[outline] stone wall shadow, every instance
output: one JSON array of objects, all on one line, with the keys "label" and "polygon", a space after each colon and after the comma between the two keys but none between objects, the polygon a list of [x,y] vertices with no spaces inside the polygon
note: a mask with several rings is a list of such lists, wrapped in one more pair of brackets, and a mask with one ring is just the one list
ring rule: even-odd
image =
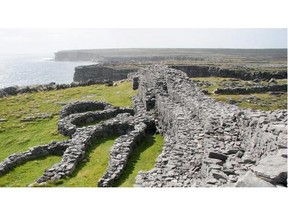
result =
[{"label": "stone wall shadow", "polygon": [[[8,172],[0,176],[0,180],[7,175],[15,171],[16,168],[18,169],[19,167],[21,170],[21,167],[25,166],[27,163],[35,161],[38,161],[40,164],[44,162],[43,161],[50,157],[55,156],[60,156],[56,154],[50,154],[52,155],[47,155],[35,158],[36,159],[29,160],[16,166],[16,167],[14,167]],[[24,186],[11,186],[14,187],[26,187],[32,182],[26,184],[28,185]],[[43,172],[44,170],[49,168],[50,165],[48,165],[49,166],[45,168],[44,167]],[[7,187],[5,186],[0,186],[0,188],[3,187]],[[25,173],[25,175],[30,175],[27,173]],[[61,159],[62,158],[59,158],[59,162]],[[37,179],[36,177],[35,181]]]},{"label": "stone wall shadow", "polygon": [[[119,136],[119,134],[116,134],[115,132],[115,134],[108,137],[98,139],[93,141],[91,145],[89,146],[85,155],[82,161],[80,161],[78,165],[76,167],[72,175],[67,178],[68,179],[75,177],[79,172],[86,164],[91,159],[90,155],[92,151],[93,151],[100,145],[105,142],[109,140],[116,140]],[[95,179],[96,186],[99,179]],[[105,170],[108,168],[109,164],[108,164],[106,169]]]},{"label": "stone wall shadow", "polygon": [[135,168],[135,164],[139,161],[141,153],[148,149],[150,147],[155,143],[155,139],[152,133],[150,133],[145,137],[144,141],[143,139],[140,143],[139,142],[133,151],[133,153],[128,160],[127,165],[120,177],[119,179],[114,182],[112,186],[115,187],[117,187],[124,183],[129,177],[129,175],[133,172]]}]

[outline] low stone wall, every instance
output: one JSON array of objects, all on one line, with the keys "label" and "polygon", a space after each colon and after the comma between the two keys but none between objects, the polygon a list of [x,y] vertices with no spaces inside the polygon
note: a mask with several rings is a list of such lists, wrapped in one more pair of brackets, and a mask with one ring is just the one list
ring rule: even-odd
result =
[{"label": "low stone wall", "polygon": [[49,155],[62,155],[68,146],[70,142],[64,141],[62,142],[51,142],[50,144],[38,146],[31,148],[27,151],[22,153],[17,153],[13,154],[8,157],[1,163],[0,164],[0,176],[5,174],[17,166],[21,165],[28,161],[36,159],[42,158]]},{"label": "low stone wall", "polygon": [[284,85],[280,85],[262,86],[250,88],[242,88],[238,87],[234,88],[218,88],[213,92],[216,94],[249,94],[256,93],[273,92],[287,92],[287,86],[285,83]]},{"label": "low stone wall", "polygon": [[128,114],[121,114],[116,117],[94,126],[90,126],[85,128],[78,128],[71,138],[69,147],[65,151],[60,162],[52,166],[52,168],[45,170],[44,174],[37,180],[39,184],[57,180],[64,178],[71,175],[79,163],[84,157],[88,148],[94,140],[104,138],[116,134],[123,135],[134,129],[133,122],[133,117]]},{"label": "low stone wall", "polygon": [[58,130],[62,135],[71,137],[75,132],[77,128],[78,127],[84,124],[88,124],[97,121],[105,120],[116,117],[118,114],[123,113],[128,113],[132,115],[133,115],[133,111],[132,109],[124,108],[117,108],[115,109],[109,109],[101,111],[95,111],[93,112],[91,111],[83,113],[72,114],[63,118],[58,121]]},{"label": "low stone wall", "polygon": [[[156,163],[155,168],[147,172],[139,173],[135,185],[145,187],[180,187],[203,186],[217,186],[236,185],[239,178],[259,165],[264,158],[274,155],[276,163],[282,164],[282,156],[278,156],[281,148],[287,148],[287,111],[283,110],[272,112],[265,112],[239,109],[238,107],[218,102],[204,95],[188,77],[184,72],[159,65],[149,67],[138,72],[139,80],[139,98],[147,110],[156,112],[157,128],[165,136],[165,142],[163,150]],[[265,177],[274,185],[287,185],[287,169],[283,171],[283,166],[279,166],[279,170],[275,171],[274,175],[281,176],[282,181],[274,181],[272,177]],[[258,170],[254,183],[263,177],[264,170],[261,175]],[[266,168],[271,165],[267,164]]]},{"label": "low stone wall", "polygon": [[[50,168],[45,170],[42,176],[36,180],[36,184],[44,185],[48,182],[52,181],[56,181],[69,176],[74,172],[80,161],[82,161],[89,147],[94,140],[101,139],[116,134],[120,135],[113,146],[110,153],[109,166],[106,172],[99,181],[98,184],[101,187],[111,186],[113,182],[119,178],[124,170],[136,144],[143,139],[147,131],[151,130],[151,127],[156,127],[152,119],[146,116],[146,113],[142,106],[138,106],[137,113],[133,116],[135,110],[128,108],[122,108],[114,107],[108,103],[92,101],[81,101],[72,103],[64,106],[60,112],[60,119],[58,125],[59,132],[65,135],[69,135],[71,139],[61,142],[55,142],[45,145],[34,147],[25,152],[11,155],[4,160],[0,165],[0,175],[4,175],[15,167],[25,163],[25,162],[51,155],[59,155],[63,157],[60,162],[55,164]],[[105,120],[92,126],[77,127],[80,125],[95,120]],[[103,109],[100,111],[88,111],[92,109]]]},{"label": "low stone wall", "polygon": [[105,102],[91,101],[75,101],[77,102],[73,102],[66,105],[61,109],[59,113],[61,119],[72,114],[85,112],[90,111],[102,110],[111,108],[113,107],[109,104]]},{"label": "low stone wall", "polygon": [[212,77],[210,76],[218,77],[235,78],[245,80],[255,80],[253,79],[270,80],[271,78],[280,79],[286,79],[287,77],[287,71],[276,71],[266,72],[256,71],[258,72],[241,69],[237,70],[233,69],[229,69],[212,66],[207,66],[187,65],[171,65],[170,67],[174,69],[180,70],[186,73],[190,78],[193,77]]},{"label": "low stone wall", "polygon": [[69,84],[58,84],[51,82],[53,83],[39,85],[23,86],[21,87],[17,86],[13,86],[0,89],[0,98],[2,98],[10,96],[14,96],[18,94],[31,93],[35,92],[50,91],[71,88],[82,86],[86,86],[98,84],[103,84],[111,86],[111,82],[114,83],[110,80],[100,80],[95,79],[91,80],[87,80],[83,82],[73,82]]},{"label": "low stone wall", "polygon": [[101,187],[109,187],[120,177],[123,172],[123,171],[127,164],[127,162],[135,147],[145,136],[145,132],[147,128],[146,124],[142,123],[135,125],[134,130],[133,130],[127,134],[122,136],[118,138],[110,151],[109,166],[107,170],[103,176],[98,182],[98,186]]}]

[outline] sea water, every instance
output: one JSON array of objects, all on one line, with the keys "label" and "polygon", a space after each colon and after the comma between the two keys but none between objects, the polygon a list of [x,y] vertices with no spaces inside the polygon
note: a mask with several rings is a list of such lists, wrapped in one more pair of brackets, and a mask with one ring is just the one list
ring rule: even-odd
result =
[{"label": "sea water", "polygon": [[12,86],[22,86],[38,84],[47,84],[53,82],[61,84],[71,83],[73,81],[74,69],[77,66],[94,64],[91,62],[87,62],[79,61],[75,62],[71,61],[54,61],[54,54],[47,54],[27,55],[29,54],[10,55],[0,54],[0,88]]}]

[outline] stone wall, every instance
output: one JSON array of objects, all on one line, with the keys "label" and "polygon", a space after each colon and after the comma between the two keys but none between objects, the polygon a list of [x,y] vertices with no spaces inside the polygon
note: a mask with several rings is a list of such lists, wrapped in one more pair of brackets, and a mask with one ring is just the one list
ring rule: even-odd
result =
[{"label": "stone wall", "polygon": [[48,84],[37,85],[25,86],[20,87],[18,86],[13,86],[0,89],[0,98],[2,98],[10,96],[14,96],[18,94],[30,93],[37,92],[49,91],[58,90],[76,87],[83,86],[88,86],[98,84],[103,84],[111,86],[111,82],[114,83],[110,80],[105,80],[101,79],[101,80],[94,79],[92,80],[86,80],[82,82],[73,82],[69,84],[57,84],[53,82]]},{"label": "stone wall", "polygon": [[30,148],[28,151],[20,153],[16,153],[11,155],[5,159],[1,164],[0,162],[0,176],[5,174],[17,166],[21,165],[28,161],[45,157],[45,156],[54,155],[62,155],[69,144],[69,142],[65,141],[61,142],[52,142],[46,145],[43,145]]},{"label": "stone wall", "polygon": [[113,107],[109,104],[105,102],[97,101],[75,101],[77,102],[73,102],[66,105],[61,109],[59,113],[61,119],[72,114],[85,112],[90,111],[102,110],[111,108]]},{"label": "stone wall", "polygon": [[287,71],[284,70],[280,71],[263,72],[259,71],[252,71],[248,69],[231,69],[223,68],[212,66],[207,66],[187,65],[172,65],[169,67],[185,72],[188,76],[189,77],[220,77],[235,78],[245,80],[255,80],[253,79],[270,80],[271,78],[280,79],[286,79],[287,77]]},{"label": "stone wall", "polygon": [[58,130],[62,135],[66,136],[70,136],[70,137],[75,133],[76,129],[82,125],[90,124],[94,122],[98,122],[102,120],[108,120],[108,119],[116,117],[118,114],[123,113],[128,113],[132,115],[133,114],[133,110],[132,109],[124,108],[118,108],[114,109],[109,109],[101,111],[90,111],[83,113],[72,114],[66,117],[59,120],[58,125]]},{"label": "stone wall", "polygon": [[245,88],[241,87],[227,88],[218,88],[213,92],[216,94],[251,94],[255,93],[272,92],[287,92],[287,84],[283,84],[283,85],[262,86],[257,87]]},{"label": "stone wall", "polygon": [[[142,69],[134,75],[133,89],[139,89],[139,95],[133,98],[134,105],[133,110],[126,108],[118,108],[103,102],[88,101],[76,102],[66,105],[60,112],[60,119],[58,125],[59,132],[71,137],[63,142],[52,142],[46,145],[34,147],[25,152],[11,155],[0,164],[0,175],[4,175],[15,167],[30,160],[51,155],[62,155],[61,161],[45,171],[42,176],[38,178],[36,182],[41,185],[51,181],[55,181],[72,175],[79,162],[83,160],[88,149],[94,140],[118,134],[119,138],[115,142],[110,152],[109,165],[105,173],[99,181],[98,186],[104,187],[111,186],[121,176],[134,149],[148,132],[157,130],[164,135],[165,141],[163,149],[157,160],[154,168],[147,172],[140,172],[137,176],[135,186],[144,187],[192,187],[233,186],[240,187],[255,186],[264,187],[287,186],[287,110],[281,110],[269,112],[241,109],[235,106],[218,102],[203,94],[193,81],[184,72],[161,65],[154,65]],[[93,126],[81,125],[97,121]]]},{"label": "stone wall", "polygon": [[[98,186],[105,187],[109,186],[120,177],[127,164],[129,158],[138,142],[142,140],[148,130],[155,126],[142,107],[138,106],[137,113],[134,114],[134,110],[129,108],[119,108],[103,102],[91,101],[81,101],[79,102],[74,102],[63,107],[60,113],[60,119],[58,123],[58,129],[60,133],[70,136],[70,139],[62,142],[52,142],[48,144],[34,147],[25,152],[13,154],[7,157],[0,165],[0,175],[4,175],[16,167],[28,161],[45,157],[51,155],[57,155],[62,156],[61,161],[45,171],[32,185],[37,184],[44,185],[48,182],[55,181],[71,176],[78,165],[84,158],[89,147],[94,140],[100,139],[117,134],[119,137],[115,142],[110,153],[109,166],[106,172],[99,181]],[[91,123],[98,120],[102,120],[89,126],[85,125],[81,127],[81,124]],[[96,109],[98,111],[90,111]],[[98,184],[95,180],[95,185]]]},{"label": "stone wall", "polygon": [[[139,98],[147,110],[154,111],[158,130],[166,137],[163,151],[157,160],[155,168],[147,172],[138,173],[136,186],[153,187],[176,187],[209,186],[242,185],[237,182],[248,172],[259,166],[266,157],[274,157],[274,162],[280,164],[272,177],[268,170],[276,165],[267,163],[261,171],[252,173],[258,176],[251,178],[258,187],[264,178],[269,181],[266,185],[287,185],[287,168],[283,169],[283,159],[287,163],[287,159],[281,153],[281,148],[287,148],[287,110],[282,110],[271,112],[265,112],[239,109],[238,107],[218,102],[204,95],[188,77],[184,72],[159,65],[149,67],[138,72],[139,82]],[[274,180],[278,178],[283,180]]]}]

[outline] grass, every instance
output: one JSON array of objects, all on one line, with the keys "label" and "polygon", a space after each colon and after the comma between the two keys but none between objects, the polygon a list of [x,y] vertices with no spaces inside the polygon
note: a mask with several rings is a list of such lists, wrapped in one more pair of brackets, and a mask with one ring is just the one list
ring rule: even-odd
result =
[{"label": "grass", "polygon": [[[27,151],[31,147],[51,142],[52,140],[57,141],[65,140],[69,138],[58,133],[57,128],[57,123],[59,119],[59,115],[58,114],[63,104],[74,101],[81,100],[100,100],[108,102],[115,106],[122,106],[120,107],[132,106],[130,98],[138,92],[132,90],[131,82],[124,82],[114,86],[110,87],[102,85],[97,85],[73,88],[61,90],[45,92],[40,92],[28,94],[24,94],[0,99],[0,119],[6,119],[8,122],[0,122],[0,162],[4,160],[8,155],[18,152]],[[16,176],[21,172],[20,168],[25,167],[26,170],[32,170],[28,173],[34,173],[34,162],[39,164],[39,169],[43,170],[42,172],[53,164],[48,160],[35,160],[17,168],[5,176],[10,175],[10,174]],[[41,119],[31,122],[20,122],[20,119],[30,116],[36,116],[44,113],[50,113],[54,116],[50,119]],[[4,175],[0,180],[0,185],[6,185]],[[12,186],[14,180],[10,178]],[[28,184],[18,184],[24,186]],[[42,173],[36,176],[39,177]]]},{"label": "grass", "polygon": [[23,187],[27,186],[36,180],[43,174],[45,169],[50,167],[55,163],[59,162],[62,158],[58,156],[50,156],[44,158],[32,161],[30,161],[21,166],[16,167],[13,171],[10,172],[5,175],[0,177],[0,187]]},{"label": "grass", "polygon": [[[99,180],[104,174],[108,166],[109,152],[117,136],[114,136],[103,139],[95,141],[91,146],[88,151],[85,157],[84,161],[80,162],[74,173],[72,177],[65,179],[59,181],[54,183],[50,183],[49,186],[72,187],[96,187]],[[118,181],[114,183],[113,187],[133,187],[135,180],[136,176],[140,170],[147,171],[153,168],[157,157],[161,153],[164,141],[163,137],[158,134],[156,135],[149,135],[135,148],[133,153],[131,157],[129,158],[127,167],[126,167],[124,172]]]},{"label": "grass", "polygon": [[[81,161],[71,178],[68,178],[56,183],[57,186],[76,187],[96,187],[99,179],[103,176],[108,166],[109,152],[117,136],[114,136],[103,139],[94,141],[87,153],[83,161]],[[50,186],[55,186],[54,184]]]},{"label": "grass", "polygon": [[130,159],[129,159],[127,167],[122,175],[118,181],[114,183],[114,186],[127,187],[133,187],[133,186],[135,182],[135,178],[138,173],[140,170],[145,171],[147,171],[153,168],[155,164],[156,160],[158,156],[161,152],[163,147],[164,140],[162,136],[158,134],[156,135],[148,135],[135,149]]},{"label": "grass", "polygon": [[[232,82],[248,87],[254,83],[251,81],[236,80],[232,78],[208,77],[197,77],[191,79],[197,82],[197,80],[202,82],[207,81],[212,84],[209,86],[201,87],[199,88],[207,90],[210,95],[210,97],[222,102],[227,103],[231,100],[237,101],[237,106],[242,107],[240,108],[268,111],[273,111],[279,109],[287,109],[287,93],[279,95],[272,95],[268,93],[254,94],[247,94],[243,95],[239,94],[235,95],[223,95],[213,94],[213,91],[219,88],[223,88],[227,83]],[[278,79],[276,84],[287,84],[287,79]],[[268,85],[268,82],[262,81],[259,83],[262,85]],[[256,97],[258,101],[252,101],[248,98]]]}]

